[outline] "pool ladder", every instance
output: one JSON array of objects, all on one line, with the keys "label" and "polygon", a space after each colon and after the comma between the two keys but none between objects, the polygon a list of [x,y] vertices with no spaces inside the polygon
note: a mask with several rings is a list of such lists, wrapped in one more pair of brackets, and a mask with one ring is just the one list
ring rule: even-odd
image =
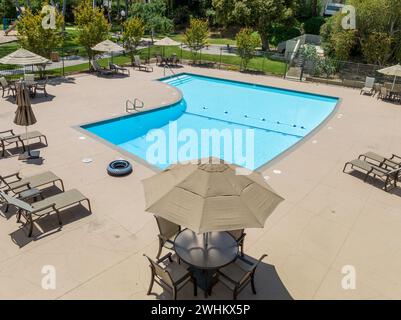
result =
[{"label": "pool ladder", "polygon": [[134,112],[132,111],[138,112],[137,108],[138,109],[140,109],[144,108],[144,102],[140,100],[137,98],[136,97],[133,101],[129,99],[126,100],[126,112],[129,113]]}]

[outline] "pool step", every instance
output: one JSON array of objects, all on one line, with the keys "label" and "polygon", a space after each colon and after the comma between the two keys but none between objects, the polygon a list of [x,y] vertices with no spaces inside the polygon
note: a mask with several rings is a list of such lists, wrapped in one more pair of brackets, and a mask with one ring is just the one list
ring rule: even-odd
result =
[{"label": "pool step", "polygon": [[193,80],[193,78],[189,76],[185,75],[182,76],[176,77],[175,77],[171,79],[168,79],[164,81],[166,83],[174,86],[177,85],[189,82]]},{"label": "pool step", "polygon": [[185,79],[178,79],[169,83],[171,85],[175,86],[179,85],[193,81],[193,79],[191,78],[187,78]]}]

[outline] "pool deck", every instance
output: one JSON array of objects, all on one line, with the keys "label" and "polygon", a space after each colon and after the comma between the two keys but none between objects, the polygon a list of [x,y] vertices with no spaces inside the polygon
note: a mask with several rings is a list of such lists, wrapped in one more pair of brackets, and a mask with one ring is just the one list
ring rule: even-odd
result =
[{"label": "pool deck", "polygon": [[[262,170],[269,183],[285,200],[267,221],[264,229],[246,229],[245,253],[256,258],[265,252],[269,256],[257,272],[256,283],[258,294],[254,296],[249,287],[240,294],[238,298],[276,299],[401,299],[401,187],[390,193],[383,192],[379,185],[363,182],[362,177],[341,173],[344,163],[369,150],[385,155],[401,154],[401,105],[387,103],[368,96],[360,96],[358,90],[312,83],[299,83],[278,78],[226,71],[184,67],[176,72],[187,72],[341,97],[341,103],[331,118],[299,145]],[[62,212],[63,228],[57,231],[55,215],[46,218],[39,224],[46,233],[42,237],[38,229],[34,229],[34,238],[27,238],[25,229],[20,229],[13,214],[0,215],[0,299],[170,299],[170,295],[155,284],[152,295],[146,296],[150,274],[148,264],[142,254],[155,255],[157,251],[157,226],[152,215],[144,211],[145,204],[141,180],[154,174],[149,167],[134,161],[134,172],[126,178],[113,178],[107,175],[106,167],[109,162],[126,155],[94,139],[76,130],[77,125],[125,114],[125,99],[136,97],[144,101],[146,109],[172,103],[179,97],[175,89],[153,80],[163,76],[163,69],[155,66],[153,74],[131,70],[131,78],[98,78],[94,75],[78,74],[48,86],[49,97],[33,99],[33,108],[38,121],[30,130],[39,130],[48,136],[49,146],[40,149],[43,160],[26,164],[14,156],[0,159],[1,175],[17,171],[26,176],[50,170],[63,179],[67,189],[77,188],[91,200],[93,213],[89,214],[82,206]],[[3,98],[0,103],[0,128],[5,130],[12,127],[17,132],[23,132],[23,128],[11,125],[16,107],[11,99]],[[47,265],[56,266],[56,290],[45,290],[41,288],[42,268]],[[355,267],[357,288],[346,290],[340,286],[348,266]],[[216,284],[211,299],[230,299],[232,294],[220,284]],[[192,298],[192,287],[188,286],[177,295],[179,299]],[[83,158],[92,158],[92,163],[82,163]],[[197,298],[203,299],[202,291]]]}]

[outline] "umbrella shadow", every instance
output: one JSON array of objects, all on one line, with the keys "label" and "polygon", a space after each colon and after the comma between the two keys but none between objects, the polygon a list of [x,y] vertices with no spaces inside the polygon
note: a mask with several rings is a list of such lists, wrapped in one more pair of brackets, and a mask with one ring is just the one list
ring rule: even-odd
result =
[{"label": "umbrella shadow", "polygon": [[[5,153],[3,158],[0,150],[0,160],[3,159],[11,157],[19,157],[19,155],[23,153],[23,149],[21,146],[15,147],[17,146],[12,146],[14,147],[6,148]],[[31,143],[29,146],[29,150],[34,151],[32,150],[42,149],[46,147],[47,147],[47,145],[43,143],[39,142],[34,142],[36,143]],[[41,157],[34,159],[30,159],[22,160],[26,163],[31,164],[41,165],[42,164],[44,159]]]},{"label": "umbrella shadow", "polygon": [[[293,298],[280,277],[275,266],[267,263],[261,262],[258,266],[255,273],[255,280],[256,294],[253,294],[250,283],[239,293],[237,300],[293,300]],[[217,282],[215,286],[213,286],[211,295],[206,299],[211,300],[233,300],[233,292],[220,282]],[[191,282],[189,282],[178,292],[177,299],[189,299],[204,300],[204,295],[202,289],[198,288],[198,293],[196,297],[193,294],[193,286]],[[150,293],[158,299],[163,300],[169,300],[173,298],[169,290],[163,290],[160,294]],[[251,264],[258,260],[245,254],[244,259]],[[181,262],[184,267],[185,263]]]},{"label": "umbrella shadow", "polygon": [[67,83],[68,84],[75,84],[76,82],[76,78],[72,76],[67,76],[65,77],[59,77],[49,78],[49,82],[46,84],[49,86],[55,86]]},{"label": "umbrella shadow", "polygon": [[30,103],[31,101],[31,105],[34,105],[48,101],[52,101],[55,97],[54,95],[50,94],[45,95],[42,93],[38,94],[36,94],[36,96],[32,98],[31,97]]}]

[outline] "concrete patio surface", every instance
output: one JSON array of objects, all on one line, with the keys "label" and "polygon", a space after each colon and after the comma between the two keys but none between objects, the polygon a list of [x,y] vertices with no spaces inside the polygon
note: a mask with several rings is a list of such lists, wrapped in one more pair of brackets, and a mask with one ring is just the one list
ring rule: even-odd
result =
[{"label": "concrete patio surface", "polygon": [[[245,252],[254,259],[267,252],[268,257],[257,271],[256,278],[257,296],[248,287],[239,295],[240,299],[401,299],[401,188],[387,194],[376,183],[364,183],[360,175],[341,173],[344,163],[369,150],[385,155],[401,154],[401,106],[360,95],[358,90],[312,83],[298,83],[279,78],[225,71],[186,67],[176,72],[189,72],[340,97],[342,101],[331,118],[292,150],[273,162],[262,171],[268,182],[285,200],[267,221],[264,229],[246,229]],[[39,130],[48,136],[49,147],[38,146],[44,161],[21,162],[16,155],[0,159],[0,175],[18,171],[24,176],[50,170],[63,179],[67,190],[77,188],[91,200],[93,213],[80,206],[62,212],[63,227],[59,230],[54,215],[44,218],[39,225],[44,230],[34,229],[34,237],[30,239],[13,214],[0,213],[0,244],[0,299],[168,299],[172,297],[155,283],[152,296],[145,295],[151,278],[148,264],[142,253],[155,256],[158,248],[156,223],[152,215],[144,211],[145,202],[141,180],[155,174],[151,168],[133,160],[134,170],[128,177],[114,178],[107,175],[106,168],[109,162],[126,155],[76,130],[73,126],[125,114],[125,100],[136,97],[144,101],[146,109],[167,105],[181,98],[176,89],[154,80],[163,76],[163,68],[155,67],[153,73],[131,71],[131,77],[99,78],[93,75],[81,74],[54,81],[48,88],[49,97],[39,96],[31,101],[38,121],[30,130]],[[17,132],[23,132],[23,128],[12,124],[16,107],[12,98],[3,98],[0,103],[0,130],[12,128]],[[42,268],[47,265],[56,267],[56,289],[42,290]],[[342,289],[344,266],[352,266],[356,273],[356,289]],[[221,284],[217,284],[210,299],[230,299],[232,293]],[[192,289],[190,285],[178,294],[178,299],[193,298]],[[83,158],[93,158],[92,163],[82,163]],[[203,292],[199,290],[198,298],[203,299]]]}]

